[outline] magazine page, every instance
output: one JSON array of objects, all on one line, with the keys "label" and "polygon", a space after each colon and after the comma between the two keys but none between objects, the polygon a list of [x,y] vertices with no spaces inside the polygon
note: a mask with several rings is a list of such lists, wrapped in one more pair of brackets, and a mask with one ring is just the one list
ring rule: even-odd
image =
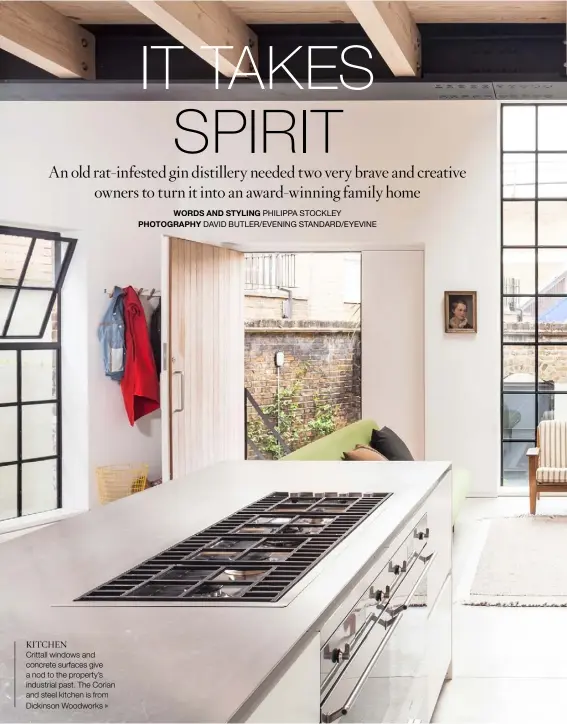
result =
[{"label": "magazine page", "polygon": [[[542,83],[563,70],[557,4],[543,20],[530,3],[278,2],[108,2],[0,2],[0,722],[295,722],[522,721],[542,703],[557,720],[563,668],[549,609],[567,605],[567,571],[550,551],[562,546],[566,489],[565,367],[565,105],[553,102],[562,84]],[[537,698],[510,680],[533,677],[540,661],[551,678]],[[550,631],[525,652],[525,628],[532,613]]]}]

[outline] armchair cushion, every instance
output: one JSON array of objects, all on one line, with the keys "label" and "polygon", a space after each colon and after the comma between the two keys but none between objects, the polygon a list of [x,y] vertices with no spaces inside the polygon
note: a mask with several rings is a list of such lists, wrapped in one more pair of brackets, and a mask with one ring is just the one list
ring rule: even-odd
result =
[{"label": "armchair cushion", "polygon": [[536,470],[536,482],[538,483],[551,485],[554,484],[567,484],[567,468],[541,467]]},{"label": "armchair cushion", "polygon": [[540,462],[540,469],[550,468],[561,469],[567,468],[567,421],[559,420],[545,420],[540,423],[538,430],[539,434]]}]

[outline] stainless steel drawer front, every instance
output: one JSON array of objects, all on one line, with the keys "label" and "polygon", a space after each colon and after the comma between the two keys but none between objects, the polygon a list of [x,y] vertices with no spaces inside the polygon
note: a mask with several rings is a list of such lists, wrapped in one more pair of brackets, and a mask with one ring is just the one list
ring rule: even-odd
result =
[{"label": "stainless steel drawer front", "polygon": [[[392,596],[393,602],[371,616],[360,635],[360,642],[341,668],[340,676],[328,677],[328,682],[322,693],[321,722],[328,724],[347,715],[360,693],[373,668],[403,619],[404,612],[414,601],[416,594],[434,562],[436,553],[425,550],[415,557],[406,575]],[[352,687],[340,705],[336,708],[338,702],[333,702],[334,706],[330,706],[334,691],[338,684],[346,680],[352,683]],[[363,667],[360,673],[348,680],[349,668],[359,668],[358,663]],[[365,646],[367,642],[372,645]]]},{"label": "stainless steel drawer front", "polygon": [[[391,557],[382,567],[376,578],[359,599],[349,613],[326,642],[321,653],[321,687],[323,696],[347,666],[347,662],[355,655],[357,649],[365,640],[376,619],[387,617],[387,611],[399,601],[400,593],[404,596],[404,591],[401,587],[414,564],[424,552],[429,538],[429,531],[427,527],[427,515],[424,515]],[[404,586],[406,593],[408,589]]]}]

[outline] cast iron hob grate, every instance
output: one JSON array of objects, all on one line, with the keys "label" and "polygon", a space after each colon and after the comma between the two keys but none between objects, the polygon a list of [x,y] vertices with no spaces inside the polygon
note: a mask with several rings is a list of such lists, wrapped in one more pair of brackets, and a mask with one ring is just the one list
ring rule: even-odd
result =
[{"label": "cast iron hob grate", "polygon": [[76,601],[149,602],[171,601],[214,602],[276,602],[328,553],[383,503],[391,493],[349,493],[344,495],[333,493],[299,493],[275,492],[255,502],[79,597]]}]

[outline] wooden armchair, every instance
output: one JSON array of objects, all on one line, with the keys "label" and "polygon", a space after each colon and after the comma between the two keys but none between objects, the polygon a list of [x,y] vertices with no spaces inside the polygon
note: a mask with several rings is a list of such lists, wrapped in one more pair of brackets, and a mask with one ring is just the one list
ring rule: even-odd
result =
[{"label": "wooden armchair", "polygon": [[530,514],[536,514],[536,504],[541,492],[567,492],[567,420],[545,420],[540,423],[537,430],[537,447],[528,449],[527,454],[529,462],[529,484]]}]

